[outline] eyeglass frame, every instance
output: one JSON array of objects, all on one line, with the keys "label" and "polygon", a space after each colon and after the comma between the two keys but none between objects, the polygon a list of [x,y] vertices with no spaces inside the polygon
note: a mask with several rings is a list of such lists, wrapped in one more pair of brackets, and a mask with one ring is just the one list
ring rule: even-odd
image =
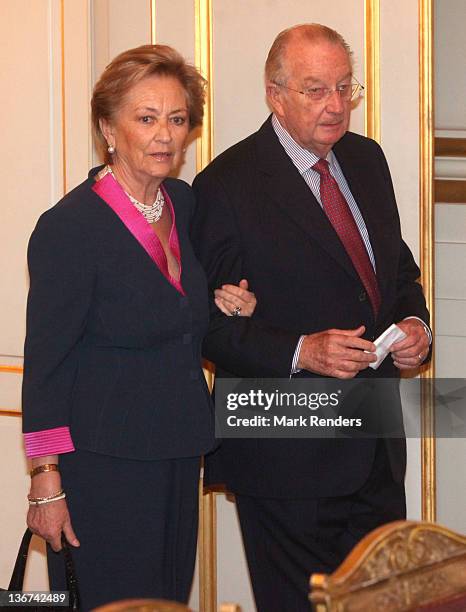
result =
[{"label": "eyeglass frame", "polygon": [[[317,88],[324,90],[326,93],[321,99],[317,100],[313,100],[309,91],[311,88],[301,90],[295,89],[283,84],[273,81],[274,85],[290,90],[305,96],[305,97],[313,102],[322,102],[323,100],[327,100],[332,93],[337,92],[342,100],[346,99],[341,97],[341,92],[338,87],[342,87],[341,85],[334,88],[325,88],[327,87]],[[360,95],[365,88],[355,77],[352,77],[352,81],[350,85],[353,87],[357,87],[352,92],[350,97],[345,100],[349,101],[354,101],[358,92]]]}]

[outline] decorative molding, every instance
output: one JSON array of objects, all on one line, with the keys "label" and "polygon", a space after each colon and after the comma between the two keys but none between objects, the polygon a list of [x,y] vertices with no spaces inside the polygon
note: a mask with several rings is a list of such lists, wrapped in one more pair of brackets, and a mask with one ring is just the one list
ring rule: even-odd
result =
[{"label": "decorative molding", "polygon": [[206,97],[203,123],[200,136],[197,140],[196,159],[196,169],[198,173],[212,160],[214,151],[213,132],[213,89],[212,38],[212,0],[195,0],[195,52],[196,64],[201,73],[207,80]]},{"label": "decorative molding", "polygon": [[365,132],[366,136],[380,142],[381,134],[380,91],[380,0],[365,0],[365,82]]},{"label": "decorative molding", "polygon": [[[213,74],[212,51],[213,40],[212,33],[212,0],[195,0],[195,58],[196,64],[201,73],[207,81],[203,123],[199,136],[196,142],[196,172],[200,172],[212,160],[214,152],[213,131]],[[214,492],[204,491],[203,478],[201,478],[200,485],[199,505],[200,509],[199,532],[199,572],[200,612],[216,612],[217,608],[216,571],[216,497]],[[213,387],[214,369],[211,364],[205,364],[204,373],[210,389]]]},{"label": "decorative molding", "polygon": [[67,191],[67,160],[66,149],[67,145],[66,136],[66,101],[65,78],[65,6],[64,4],[65,0],[61,0],[60,5],[60,33],[61,55],[61,96],[62,130],[62,158],[63,188],[63,196]]},{"label": "decorative molding", "polygon": [[466,139],[466,129],[462,128],[442,128],[437,126],[434,131],[435,137],[438,138]]},{"label": "decorative molding", "polygon": [[[420,256],[421,280],[431,316],[431,328],[435,336],[434,247],[434,220],[433,175],[434,150],[433,145],[434,124],[433,113],[433,11],[432,0],[419,0],[419,126],[420,148],[419,170],[420,178]],[[422,519],[433,523],[436,519],[436,451],[435,428],[435,406],[433,382],[435,375],[435,355],[431,362],[421,369],[421,396],[422,408],[421,423]]]},{"label": "decorative molding", "polygon": [[151,40],[151,44],[154,45],[156,44],[156,0],[150,0],[150,26]]},{"label": "decorative molding", "polygon": [[443,203],[466,204],[466,180],[437,179],[435,182],[435,203]]},{"label": "decorative molding", "polygon": [[[445,157],[436,155],[435,160],[435,174],[434,172],[435,179],[463,179],[466,187],[466,155],[463,157]],[[437,201],[437,192],[434,197]],[[464,191],[466,194],[466,189]]]},{"label": "decorative molding", "polygon": [[466,138],[462,137],[443,137],[435,136],[435,156],[448,157],[462,158],[466,157]]},{"label": "decorative molding", "polygon": [[22,374],[23,372],[23,368],[22,366],[4,365],[0,365],[0,373],[11,373]]},{"label": "decorative molding", "polygon": [[203,479],[201,476],[199,491],[199,532],[198,536],[199,548],[199,604],[200,612],[217,612],[217,590],[216,586],[217,574],[217,549],[216,526],[216,493],[212,491],[204,491]]},{"label": "decorative molding", "polygon": [[18,410],[18,411],[4,409],[0,409],[0,416],[6,416],[10,417],[12,416],[17,417],[21,417],[22,416],[22,412]]}]

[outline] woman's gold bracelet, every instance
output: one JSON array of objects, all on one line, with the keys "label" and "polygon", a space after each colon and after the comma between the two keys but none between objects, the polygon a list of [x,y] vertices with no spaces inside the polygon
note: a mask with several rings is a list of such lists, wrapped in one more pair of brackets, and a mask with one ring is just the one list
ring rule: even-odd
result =
[{"label": "woman's gold bracelet", "polygon": [[37,466],[30,471],[30,476],[31,478],[37,475],[37,474],[45,472],[58,471],[58,464],[45,464]]},{"label": "woman's gold bracelet", "polygon": [[65,499],[66,495],[63,489],[60,490],[46,497],[38,497],[34,498],[29,495],[28,497],[29,505],[40,505],[61,499]]}]

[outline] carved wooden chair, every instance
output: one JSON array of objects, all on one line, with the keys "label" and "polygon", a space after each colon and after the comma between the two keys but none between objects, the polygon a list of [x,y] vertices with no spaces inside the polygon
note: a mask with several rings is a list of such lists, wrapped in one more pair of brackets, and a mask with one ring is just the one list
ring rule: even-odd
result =
[{"label": "carved wooden chair", "polygon": [[371,612],[375,611],[404,612],[417,610],[425,612],[466,612],[466,538],[438,525],[424,522],[397,521],[383,526],[368,534],[353,550],[335,572],[329,575],[313,574],[310,580],[311,590],[310,599],[316,612]]},{"label": "carved wooden chair", "polygon": [[128,599],[116,601],[96,608],[91,612],[192,612],[188,607],[183,604],[171,601],[156,599]]},{"label": "carved wooden chair", "polygon": [[[149,599],[128,599],[118,601],[104,605],[94,609],[93,612],[192,612],[189,608],[182,604],[172,601]],[[219,612],[241,612],[241,608],[237,604],[229,603],[224,603],[220,605]]]}]

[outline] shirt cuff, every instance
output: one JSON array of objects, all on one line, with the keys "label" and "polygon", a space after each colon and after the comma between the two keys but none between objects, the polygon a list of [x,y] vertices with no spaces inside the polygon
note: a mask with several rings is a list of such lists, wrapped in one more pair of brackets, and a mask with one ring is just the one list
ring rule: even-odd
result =
[{"label": "shirt cuff", "polygon": [[432,343],[432,333],[429,327],[422,319],[418,317],[413,315],[414,316],[409,316],[404,318],[403,320],[414,319],[418,320],[419,321],[423,324],[424,330],[428,338],[429,342],[429,347]]},{"label": "shirt cuff", "polygon": [[301,369],[296,367],[298,363],[301,347],[303,342],[305,338],[305,335],[302,335],[299,339],[294,353],[292,362],[291,367],[290,377],[294,374],[295,374],[301,371]]},{"label": "shirt cuff", "polygon": [[56,428],[32,432],[24,434],[24,440],[26,451],[26,456],[30,458],[67,453],[75,450],[68,425]]}]

